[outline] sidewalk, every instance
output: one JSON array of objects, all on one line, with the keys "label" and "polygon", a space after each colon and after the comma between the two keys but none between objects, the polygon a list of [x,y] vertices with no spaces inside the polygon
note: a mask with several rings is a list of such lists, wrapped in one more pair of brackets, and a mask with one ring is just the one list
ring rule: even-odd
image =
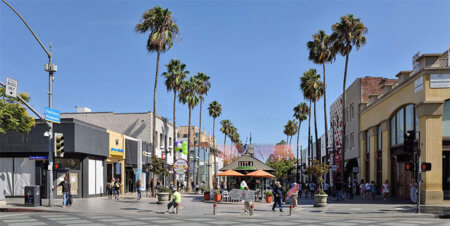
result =
[{"label": "sidewalk", "polygon": [[[450,214],[450,206],[441,207],[444,209],[439,211],[433,207],[426,206],[422,208],[422,214],[416,214],[416,205],[399,202],[395,200],[386,201],[382,200],[353,200],[337,201],[329,200],[327,207],[321,208],[317,208],[313,207],[314,200],[311,198],[302,198],[299,204],[299,208],[293,210],[293,216],[307,215],[329,217],[336,216],[352,218],[364,217],[379,218],[394,218],[398,217],[407,218],[424,218],[437,217],[437,214],[445,213]],[[55,199],[53,207],[42,206],[36,207],[25,207],[23,198],[6,198],[7,205],[2,211],[39,212],[37,211],[50,212],[76,213],[117,214],[164,214],[166,210],[166,204],[156,205],[157,199],[152,197],[145,197],[140,200],[136,200],[136,194],[126,194],[121,196],[120,200],[112,200],[105,197],[98,197],[79,199],[75,199],[72,206],[68,208],[62,208],[62,199]],[[179,215],[188,216],[212,215],[213,211],[213,203],[203,202],[203,195],[183,193],[181,206],[179,210]],[[284,205],[284,212],[272,212],[272,203],[254,202],[255,216],[262,217],[287,216],[289,212],[289,204]],[[240,216],[244,215],[244,207],[243,203],[238,202],[236,203],[218,203],[217,208],[217,215],[228,216]],[[46,205],[48,200],[43,200],[42,204]]]}]

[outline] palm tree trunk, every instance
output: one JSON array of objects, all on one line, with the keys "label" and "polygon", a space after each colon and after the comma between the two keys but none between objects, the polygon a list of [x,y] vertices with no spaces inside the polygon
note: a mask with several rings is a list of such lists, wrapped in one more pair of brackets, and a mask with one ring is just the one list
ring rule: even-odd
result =
[{"label": "palm tree trunk", "polygon": [[324,113],[325,131],[325,137],[326,159],[330,158],[329,157],[328,144],[328,130],[327,113],[326,95],[326,76],[325,63],[323,63],[323,75],[324,93]]},{"label": "palm tree trunk", "polygon": [[[312,159],[311,152],[312,154],[310,142],[311,126],[311,110],[310,110],[309,110],[309,117],[308,135],[307,141],[308,143],[308,167],[311,163],[311,157]],[[309,109],[312,109],[311,108],[312,101],[310,99],[310,102]]]},{"label": "palm tree trunk", "polygon": [[226,139],[227,135],[228,134],[224,133],[224,145],[223,149],[224,155],[224,161],[227,157],[226,150]]},{"label": "palm tree trunk", "polygon": [[216,177],[217,171],[216,157],[217,153],[216,154],[217,148],[216,150],[215,135],[215,116],[213,119],[213,139],[214,155],[214,178],[213,176],[216,186],[218,185],[218,181]]},{"label": "palm tree trunk", "polygon": [[201,133],[201,124],[202,108],[202,101],[200,101],[200,105],[199,128],[198,146],[197,159],[198,157],[197,166],[197,180],[196,182],[199,186],[200,184],[200,149]]},{"label": "palm tree trunk", "polygon": [[[153,115],[152,124],[153,124],[152,128],[153,146],[152,155],[156,155],[156,138],[157,140],[156,133],[156,103],[157,87],[159,70],[160,52],[159,50],[157,53],[156,73],[155,76],[154,92],[153,105]],[[153,174],[153,186],[152,191],[156,191],[155,190],[157,181],[156,175],[154,174]],[[156,197],[156,193],[154,192],[153,192],[153,196]]]},{"label": "palm tree trunk", "polygon": [[[191,128],[191,114],[192,108],[193,107],[189,106],[189,112],[188,129],[188,140],[187,144],[188,154],[187,158],[188,162],[188,166],[190,166],[190,146]],[[188,169],[187,172],[187,192],[191,192],[192,190],[190,174],[190,169]]]},{"label": "palm tree trunk", "polygon": [[316,110],[316,101],[314,101],[314,120],[315,130],[316,150],[316,158],[320,163],[321,161],[321,152],[319,148],[320,147],[318,141],[318,134],[317,127]]},{"label": "palm tree trunk", "polygon": [[[298,163],[299,159],[298,155],[299,151],[299,139],[301,124],[301,120],[299,120],[299,126],[297,134],[297,159],[296,174],[297,172],[296,179],[297,183],[299,183],[298,170]],[[301,156],[301,149],[300,151],[300,158]],[[302,163],[301,160],[300,163]]]},{"label": "palm tree trunk", "polygon": [[[172,150],[173,160],[173,164],[175,164],[176,158],[175,146],[176,138],[176,96],[176,91],[174,88],[174,94],[173,111],[173,145]],[[175,173],[173,173],[173,181],[174,185],[178,188],[178,184],[176,180],[177,176],[177,174]]]},{"label": "palm tree trunk", "polygon": [[341,182],[344,182],[344,176],[345,156],[345,135],[346,129],[345,109],[346,97],[345,93],[346,87],[346,81],[348,65],[349,53],[350,45],[347,45],[347,52],[346,57],[344,74],[343,85],[343,92],[342,111],[342,120],[343,126],[342,131],[343,129],[342,138],[342,142],[341,140],[342,146],[341,152],[342,157],[341,162],[341,175],[340,173],[341,178]]}]

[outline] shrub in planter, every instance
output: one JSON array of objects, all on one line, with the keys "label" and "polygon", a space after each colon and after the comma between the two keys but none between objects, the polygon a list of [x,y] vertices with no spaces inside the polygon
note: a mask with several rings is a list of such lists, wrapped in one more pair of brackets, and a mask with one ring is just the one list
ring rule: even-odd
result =
[{"label": "shrub in planter", "polygon": [[270,191],[266,191],[264,192],[266,199],[266,203],[271,203],[273,199],[273,193]]},{"label": "shrub in planter", "polygon": [[167,187],[162,187],[159,193],[157,194],[158,198],[158,202],[166,201],[170,201],[172,193],[172,191]]},{"label": "shrub in planter", "polygon": [[215,202],[220,202],[221,200],[221,194],[219,189],[217,189],[214,195],[214,198]]},{"label": "shrub in planter", "polygon": [[315,181],[317,181],[318,186],[318,190],[315,193],[315,202],[314,206],[317,207],[322,207],[326,206],[327,201],[327,197],[328,195],[322,190],[323,176],[324,174],[328,172],[330,166],[325,163],[321,163],[317,160],[313,160],[311,166],[307,167],[306,171],[312,176]]}]

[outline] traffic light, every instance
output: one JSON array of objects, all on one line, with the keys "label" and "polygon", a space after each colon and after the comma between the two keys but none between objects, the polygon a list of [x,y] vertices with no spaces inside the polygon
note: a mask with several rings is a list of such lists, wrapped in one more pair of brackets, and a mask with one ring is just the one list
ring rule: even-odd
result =
[{"label": "traffic light", "polygon": [[423,172],[430,171],[431,171],[431,163],[423,162],[421,165],[421,169]]},{"label": "traffic light", "polygon": [[414,152],[414,148],[415,132],[414,130],[409,130],[411,131],[407,131],[404,135],[404,151],[407,152]]},{"label": "traffic light", "polygon": [[405,170],[408,171],[414,172],[415,168],[415,164],[412,162],[407,162],[405,165]]},{"label": "traffic light", "polygon": [[55,149],[54,153],[55,157],[64,157],[64,137],[62,133],[55,133],[54,142],[55,146],[54,151]]},{"label": "traffic light", "polygon": [[57,170],[63,170],[64,168],[63,164],[61,163],[56,162],[55,164],[54,162],[54,169]]}]

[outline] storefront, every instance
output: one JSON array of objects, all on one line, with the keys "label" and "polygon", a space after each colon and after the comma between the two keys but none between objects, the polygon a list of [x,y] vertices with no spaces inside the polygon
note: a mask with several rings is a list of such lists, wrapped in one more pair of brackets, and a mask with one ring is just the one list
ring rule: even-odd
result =
[{"label": "storefront", "polygon": [[125,176],[125,135],[110,130],[106,130],[109,136],[109,155],[107,159],[107,183],[111,183],[113,177],[114,179],[120,181],[120,193],[123,194],[125,190],[125,183],[126,185]]},{"label": "storefront", "polygon": [[[55,190],[54,194],[56,198],[62,197],[61,187],[57,186],[67,175],[71,184],[72,193],[74,197],[86,197],[103,195],[104,191],[105,172],[104,168],[106,160],[108,143],[108,135],[105,129],[74,119],[63,119],[60,124],[54,124],[54,131],[58,133],[63,133],[64,137],[64,158],[54,158],[53,174]],[[0,181],[5,189],[6,196],[23,196],[24,187],[30,185],[39,185],[41,189],[42,198],[47,198],[49,193],[47,184],[48,168],[48,138],[43,135],[48,126],[38,120],[36,126],[31,130],[29,134],[21,134],[13,132],[0,136]]]},{"label": "storefront", "polygon": [[[433,169],[422,173],[421,194],[421,202],[425,204],[441,204],[450,202],[448,195],[450,187],[447,178],[449,174],[448,159],[448,142],[450,135],[450,67],[447,52],[443,54],[424,54],[413,59],[414,64],[413,71],[403,71],[397,74],[398,83],[394,85],[383,86],[383,94],[371,96],[368,106],[363,107],[360,116],[360,123],[361,176],[367,181],[374,181],[378,183],[388,180],[391,185],[392,196],[409,200],[409,185],[413,179],[417,179],[416,173],[409,172],[405,168],[406,162],[417,162],[417,150],[421,149],[421,161],[431,163]],[[415,135],[414,152],[404,151],[404,134],[411,130]]]}]

